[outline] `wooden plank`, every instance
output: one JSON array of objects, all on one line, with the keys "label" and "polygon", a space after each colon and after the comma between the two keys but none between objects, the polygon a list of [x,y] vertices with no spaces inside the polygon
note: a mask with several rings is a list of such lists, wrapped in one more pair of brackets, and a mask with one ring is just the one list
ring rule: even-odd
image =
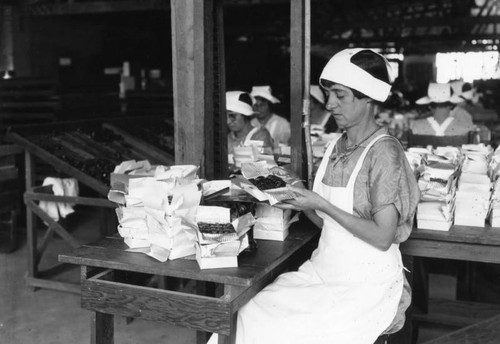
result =
[{"label": "wooden plank", "polygon": [[53,112],[19,112],[7,111],[4,110],[0,111],[0,119],[16,119],[25,121],[28,119],[48,119],[52,120],[55,116]]},{"label": "wooden plank", "polygon": [[39,193],[27,191],[24,195],[25,202],[31,200],[42,201],[58,202],[67,203],[74,203],[74,204],[90,206],[112,208],[116,208],[117,204],[106,199],[101,198],[83,197],[79,196],[75,197],[71,196],[60,196],[48,194]]},{"label": "wooden plank", "polygon": [[497,315],[472,325],[430,340],[423,344],[497,344],[500,340],[500,315]]},{"label": "wooden plank", "polygon": [[35,145],[28,140],[16,133],[9,133],[7,137],[25,148],[29,152],[39,157],[44,161],[57,169],[61,170],[79,180],[79,181],[93,189],[102,195],[106,196],[109,190],[109,186],[104,184],[84,173],[78,169],[65,162],[41,148]]},{"label": "wooden plank", "polygon": [[426,322],[443,325],[461,327],[470,325],[491,317],[500,314],[500,305],[489,303],[483,303],[467,301],[430,298],[428,302],[429,307],[427,314],[414,313],[413,315],[415,319],[422,322]]},{"label": "wooden plank", "polygon": [[500,228],[488,227],[457,226],[453,225],[449,231],[442,231],[418,229],[414,229],[411,234],[411,237],[417,239],[425,239],[437,241],[458,242],[483,244],[500,245]]},{"label": "wooden plank", "polygon": [[30,211],[37,215],[39,217],[51,227],[52,227],[55,232],[63,239],[70,244],[74,248],[79,248],[82,244],[66,231],[66,229],[59,224],[40,208],[37,204],[32,201],[27,201],[26,204]]},{"label": "wooden plank", "polygon": [[497,245],[475,244],[447,242],[440,242],[436,241],[410,238],[410,239],[400,245],[401,253],[408,255],[422,257],[426,257],[472,261],[491,263],[500,263],[500,246]]},{"label": "wooden plank", "polygon": [[4,145],[0,145],[0,156],[12,155],[16,154],[20,154],[24,152],[24,150],[21,146],[14,144],[8,144]]},{"label": "wooden plank", "polygon": [[[27,242],[27,249],[28,271],[28,278],[36,278],[38,275],[37,255],[38,257],[37,246],[36,219],[32,211],[26,206],[26,220]],[[35,168],[34,164],[33,155],[29,151],[25,151],[25,186],[26,190],[31,190],[35,176]]]},{"label": "wooden plank", "polygon": [[270,272],[287,262],[303,248],[304,248],[318,236],[319,230],[315,228],[303,228],[295,222],[291,227],[289,236],[282,242],[263,240],[257,240],[258,251],[253,255],[243,255],[238,258],[239,268],[231,268],[200,270],[195,260],[183,259],[170,260],[164,263],[158,262],[149,256],[125,251],[125,246],[122,239],[106,238],[90,245],[85,245],[69,253],[59,254],[59,261],[68,263],[128,271],[136,271],[145,273],[219,283],[225,283],[237,286],[248,286],[257,281]]},{"label": "wooden plank", "polygon": [[7,109],[22,109],[24,110],[34,108],[48,108],[48,110],[52,110],[59,105],[58,100],[28,100],[24,99],[24,100],[14,102],[12,101],[5,101],[0,102],[0,110]]},{"label": "wooden plank", "polygon": [[230,304],[220,299],[204,296],[157,289],[91,278],[82,282],[82,308],[104,313],[157,321],[162,321],[177,326],[181,326],[209,332],[229,333],[229,322],[231,314]]},{"label": "wooden plank", "polygon": [[114,344],[114,316],[110,314],[106,314],[98,312],[93,312],[91,318],[91,344]]},{"label": "wooden plank", "polygon": [[291,65],[290,76],[290,113],[291,137],[290,141],[291,149],[291,167],[295,173],[303,179],[307,179],[306,162],[304,136],[302,125],[302,100],[304,92],[304,74],[305,70],[304,41],[304,22],[305,0],[299,0],[295,1],[291,1],[290,53],[290,61]]},{"label": "wooden plank", "polygon": [[174,105],[175,137],[175,164],[191,164],[203,167],[206,138],[205,137],[205,73],[204,54],[205,50],[204,39],[204,25],[203,0],[171,0],[172,48],[173,53],[172,60]]},{"label": "wooden plank", "polygon": [[75,284],[57,281],[35,278],[27,276],[25,280],[26,285],[33,287],[47,289],[60,291],[67,292],[80,295],[81,289],[79,284]]},{"label": "wooden plank", "polygon": [[154,146],[144,141],[139,138],[134,137],[125,130],[119,128],[112,124],[104,123],[103,126],[108,129],[123,137],[124,140],[133,146],[137,148],[144,154],[145,158],[150,159],[152,163],[161,164],[167,165],[167,166],[175,164],[175,159],[171,156],[165,152]]}]

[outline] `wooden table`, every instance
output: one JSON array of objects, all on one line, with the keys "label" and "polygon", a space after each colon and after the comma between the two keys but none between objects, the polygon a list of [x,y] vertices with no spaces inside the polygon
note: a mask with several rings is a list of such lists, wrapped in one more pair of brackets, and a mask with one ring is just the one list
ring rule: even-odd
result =
[{"label": "wooden table", "polygon": [[486,228],[465,226],[452,226],[449,231],[442,231],[418,229],[414,229],[409,239],[400,245],[401,253],[412,256],[460,260],[500,264],[500,228],[484,227]]},{"label": "wooden table", "polygon": [[[296,223],[291,226],[289,235],[284,242],[257,240],[258,249],[256,253],[239,256],[239,267],[235,268],[200,270],[195,260],[183,259],[172,260],[162,263],[144,254],[125,252],[126,247],[121,237],[107,238],[93,244],[83,246],[68,254],[63,254],[58,257],[61,262],[81,265],[81,289],[82,307],[94,312],[92,318],[92,343],[101,344],[113,343],[113,319],[114,315],[166,322],[174,325],[192,328],[201,331],[219,333],[219,343],[234,343],[237,314],[238,309],[283,271],[302,260],[311,250],[320,231],[313,226]],[[194,280],[198,282],[214,282],[223,288],[223,294],[217,297],[182,292],[177,290],[168,290],[130,284],[116,276],[124,271]]]},{"label": "wooden table", "polygon": [[[460,226],[452,226],[449,231],[442,231],[418,229],[414,229],[409,239],[400,245],[401,252],[405,255],[412,257],[422,257],[457,260],[461,261],[491,263],[500,264],[500,228]],[[433,301],[438,303],[439,314],[427,313],[427,309],[423,308],[424,314],[413,314],[414,318],[427,322],[434,322],[459,327],[469,325],[500,312],[498,305],[467,301],[437,299]],[[422,301],[427,302],[428,295],[424,295]],[[422,295],[413,295],[415,299]]]}]

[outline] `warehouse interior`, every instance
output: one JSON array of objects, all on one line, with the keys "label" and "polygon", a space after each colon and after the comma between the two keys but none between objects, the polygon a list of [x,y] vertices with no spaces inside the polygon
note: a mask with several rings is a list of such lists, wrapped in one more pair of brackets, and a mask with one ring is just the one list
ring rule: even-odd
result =
[{"label": "warehouse interior", "polygon": [[[86,205],[106,198],[110,169],[125,159],[145,159],[170,166],[183,151],[179,146],[177,121],[174,113],[180,106],[175,101],[193,90],[181,88],[176,81],[180,74],[179,64],[183,56],[176,45],[190,40],[180,35],[183,17],[173,15],[173,6],[179,6],[179,0],[0,0],[0,159],[0,311],[0,342],[12,344],[51,343],[88,343],[90,339],[90,312],[81,308],[78,287],[65,288],[56,282],[78,284],[80,275],[77,267],[57,273],[53,287],[46,288],[44,281],[28,280],[44,269],[52,270],[61,252],[69,252],[79,243],[89,243],[116,231],[115,213],[110,209]],[[500,145],[500,71],[497,63],[500,38],[500,0],[374,0],[370,1],[310,0],[310,83],[317,84],[322,68],[335,52],[348,47],[363,47],[375,49],[387,57],[398,74],[395,83],[409,105],[426,94],[429,81],[439,78],[459,79],[471,82],[480,95],[484,110],[475,120],[494,149]],[[281,102],[275,110],[290,121],[298,116],[297,101],[293,96],[297,78],[294,58],[296,31],[305,29],[295,21],[293,0],[211,0],[221,9],[209,35],[216,42],[202,48],[212,52],[209,62],[215,73],[207,90],[217,96],[217,88],[249,90],[255,85],[270,85]],[[413,313],[408,319],[416,330],[410,335],[395,336],[388,342],[422,344],[500,313],[500,271],[495,264],[459,262],[423,258],[412,263],[429,265],[428,285],[423,291],[415,285],[414,296],[417,301],[423,292],[430,300],[428,314]],[[59,222],[77,241],[68,243],[56,228],[48,235],[46,219],[33,219],[28,203],[41,200],[39,194],[25,194],[33,187],[41,186],[46,177],[67,178],[68,173],[79,178],[80,197],[87,199],[75,208],[75,212]],[[153,340],[162,343],[193,343],[199,338],[195,330],[118,316],[115,320],[115,343],[132,343]],[[43,146],[48,137],[61,135],[65,130],[66,150],[77,153],[85,147],[98,152],[100,145],[112,144],[120,154],[109,153],[110,160],[77,165],[78,172],[54,160],[57,147]],[[213,164],[206,168],[206,175],[218,176],[227,162],[216,153],[225,141],[218,99],[204,109],[214,123]],[[476,53],[482,66],[468,74],[461,63]],[[187,0],[186,4],[203,8],[203,1]],[[40,253],[28,244],[34,234]],[[38,153],[37,146],[55,154]],[[37,267],[27,263],[34,255]],[[180,288],[194,288],[192,284],[181,284]],[[464,280],[457,276],[464,271],[468,277]],[[96,144],[88,143],[87,133]],[[185,16],[189,8],[179,12]],[[33,224],[31,235],[27,228]]]}]

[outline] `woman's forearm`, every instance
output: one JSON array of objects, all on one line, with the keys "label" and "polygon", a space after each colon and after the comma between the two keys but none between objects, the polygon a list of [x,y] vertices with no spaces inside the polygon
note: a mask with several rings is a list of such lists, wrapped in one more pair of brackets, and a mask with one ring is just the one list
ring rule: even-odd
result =
[{"label": "woman's forearm", "polygon": [[323,219],[317,215],[317,213],[313,210],[304,210],[303,213],[307,216],[309,220],[319,228],[322,228],[323,224]]},{"label": "woman's forearm", "polygon": [[320,210],[329,216],[354,235],[369,244],[381,250],[386,250],[390,247],[394,240],[398,218],[398,213],[395,207],[392,205],[385,208],[375,215],[373,220],[369,220],[358,217],[344,211],[330,203],[326,203],[322,205]]}]

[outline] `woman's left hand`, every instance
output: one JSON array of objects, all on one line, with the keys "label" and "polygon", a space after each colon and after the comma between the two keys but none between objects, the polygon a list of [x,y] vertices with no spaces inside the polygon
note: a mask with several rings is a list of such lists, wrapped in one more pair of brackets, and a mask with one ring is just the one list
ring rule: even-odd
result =
[{"label": "woman's left hand", "polygon": [[318,194],[303,187],[299,187],[288,185],[288,189],[294,194],[294,198],[289,200],[285,200],[281,202],[272,206],[282,209],[289,209],[301,211],[312,210],[320,210],[322,205],[327,201]]}]

